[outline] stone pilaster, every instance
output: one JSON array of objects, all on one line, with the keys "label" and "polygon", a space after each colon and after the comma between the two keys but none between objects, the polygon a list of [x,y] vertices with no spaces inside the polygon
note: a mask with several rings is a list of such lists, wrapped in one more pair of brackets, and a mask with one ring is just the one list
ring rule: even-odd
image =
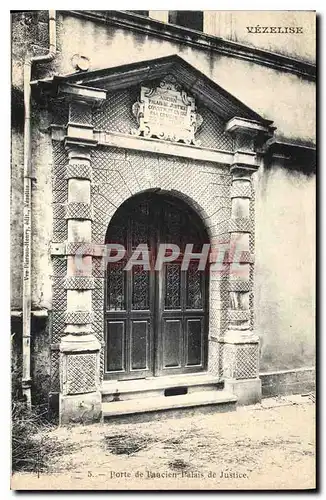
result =
[{"label": "stone pilaster", "polygon": [[92,251],[86,251],[92,247],[92,214],[91,191],[92,172],[90,150],[96,143],[93,137],[92,115],[91,104],[82,100],[79,96],[71,101],[65,146],[68,153],[68,163],[66,167],[66,176],[68,193],[65,216],[67,227],[67,239],[66,243],[67,267],[64,284],[67,294],[67,299],[65,315],[65,328],[59,345],[60,357],[60,390],[59,409],[60,423],[93,421],[101,418],[100,367],[100,351],[101,347],[92,330],[92,291],[94,287],[94,279],[92,273]]},{"label": "stone pilaster", "polygon": [[237,395],[239,404],[248,404],[260,401],[261,397],[261,382],[259,378],[259,337],[253,329],[253,301],[249,299],[253,289],[253,275],[254,257],[251,236],[254,229],[254,211],[250,209],[252,194],[252,187],[251,176],[258,168],[255,146],[257,135],[267,133],[265,128],[255,123],[235,118],[227,124],[227,130],[234,135],[235,147],[234,161],[231,167],[232,180],[231,193],[231,216],[228,229],[230,234],[229,263],[229,279],[228,284],[229,296],[228,323],[226,332],[222,340],[223,344],[222,369],[226,390],[229,390]]}]

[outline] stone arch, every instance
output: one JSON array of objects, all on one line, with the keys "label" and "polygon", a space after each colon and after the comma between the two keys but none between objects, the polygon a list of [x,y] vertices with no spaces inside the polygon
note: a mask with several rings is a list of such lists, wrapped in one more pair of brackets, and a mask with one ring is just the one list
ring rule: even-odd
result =
[{"label": "stone arch", "polygon": [[[209,237],[211,248],[215,248],[222,242],[226,244],[229,240],[228,226],[231,215],[231,204],[230,191],[232,179],[228,165],[179,157],[175,157],[118,148],[96,148],[92,154],[93,182],[98,183],[99,188],[93,191],[92,201],[94,211],[92,227],[92,238],[94,243],[104,244],[106,231],[114,214],[125,201],[134,196],[146,192],[160,190],[185,201],[200,217],[205,227]],[[227,276],[223,276],[210,272],[209,281],[208,366],[209,371],[217,375],[221,375],[221,352],[219,348],[219,339],[223,336],[227,326],[227,312],[229,297],[227,289]],[[103,334],[102,310],[100,301],[94,299],[94,306],[97,310],[95,327],[100,338]],[[102,280],[98,280],[98,288],[103,290]]]},{"label": "stone arch", "polygon": [[94,210],[93,229],[93,241],[97,243],[103,243],[108,225],[116,210],[129,198],[137,194],[151,190],[162,190],[184,200],[202,219],[206,227],[211,240],[216,236],[226,232],[225,223],[230,217],[230,192],[231,178],[228,166],[211,162],[204,162],[183,158],[166,157],[157,154],[106,148],[100,148],[93,153],[93,186],[93,206]]},{"label": "stone arch", "polygon": [[[204,269],[197,268],[198,262],[184,269],[180,266],[184,261],[186,244],[193,243],[193,252],[201,252],[210,241],[207,229],[202,218],[194,208],[181,196],[166,190],[149,189],[128,198],[115,212],[111,219],[106,233],[105,244],[110,243],[124,245],[127,254],[118,263],[107,262],[104,279],[105,300],[103,301],[106,330],[105,378],[117,377],[116,366],[123,366],[123,372],[118,375],[122,378],[138,377],[140,373],[135,373],[132,367],[138,356],[147,359],[141,375],[158,376],[166,374],[168,369],[173,370],[172,374],[184,374],[207,370],[207,350],[209,327],[209,265]],[[152,257],[150,268],[137,264],[132,272],[124,273],[124,268],[139,243],[146,243]],[[164,242],[178,244],[180,251],[175,261],[167,263],[153,272],[160,243]],[[147,324],[146,333],[142,332],[140,347],[134,348],[128,339],[132,338],[133,324],[137,323],[137,329],[141,328],[139,321],[141,311],[142,325]],[[123,324],[123,350],[118,350],[117,359],[113,355],[116,351],[117,324]],[[166,334],[172,344],[176,338],[175,355],[165,358],[166,352],[163,339]],[[150,346],[156,345],[155,361],[148,355]],[[188,362],[188,342],[190,342],[193,358],[196,362]],[[125,350],[129,353],[126,359],[121,352]],[[195,341],[188,339],[193,335],[197,337]],[[175,356],[179,359],[174,366]],[[146,350],[142,343],[146,342]]]},{"label": "stone arch", "polygon": [[[173,189],[169,190],[163,189],[156,187],[157,188],[152,188],[141,190],[128,197],[120,203],[108,218],[108,222],[107,227],[109,227],[110,223],[115,215],[123,204],[127,202],[132,198],[139,195],[147,193],[154,193],[159,191],[163,194],[167,194],[172,196],[183,201],[198,215],[202,222],[203,226],[207,232],[210,242],[212,238],[212,225],[209,225],[210,218],[203,207],[195,200],[190,197],[184,193]],[[105,234],[104,237],[105,240]]]}]

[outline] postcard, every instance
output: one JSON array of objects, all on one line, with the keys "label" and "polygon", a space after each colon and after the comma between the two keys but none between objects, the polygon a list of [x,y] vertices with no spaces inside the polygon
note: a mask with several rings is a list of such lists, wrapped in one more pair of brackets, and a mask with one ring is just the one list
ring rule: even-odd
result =
[{"label": "postcard", "polygon": [[316,489],[315,398],[315,367],[316,69],[316,11],[185,11],[28,10],[11,12],[11,130],[11,320],[12,490],[310,490]]}]

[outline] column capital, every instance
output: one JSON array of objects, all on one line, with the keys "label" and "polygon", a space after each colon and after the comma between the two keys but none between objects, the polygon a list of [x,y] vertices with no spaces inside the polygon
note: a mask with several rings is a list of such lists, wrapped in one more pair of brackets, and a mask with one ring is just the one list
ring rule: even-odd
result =
[{"label": "column capital", "polygon": [[68,153],[68,156],[69,160],[80,160],[87,161],[89,164],[91,160],[91,156],[89,147],[87,147],[81,144],[76,144],[68,141],[65,145],[65,148]]},{"label": "column capital", "polygon": [[63,84],[63,88],[68,95],[69,105],[69,116],[64,143],[66,148],[77,146],[88,148],[96,146],[98,142],[94,135],[93,118],[92,108],[102,103],[106,98],[106,91],[73,85]]},{"label": "column capital", "polygon": [[238,163],[234,162],[231,166],[230,168],[230,172],[233,176],[233,180],[247,180],[251,181],[251,178],[252,174],[258,170],[259,166],[258,164],[253,165],[242,163]]},{"label": "column capital", "polygon": [[234,117],[227,122],[225,129],[228,132],[234,135],[238,134],[245,135],[249,137],[254,137],[262,133],[268,136],[272,136],[272,131],[274,127],[263,125],[257,121],[238,117]]},{"label": "column capital", "polygon": [[89,148],[97,146],[98,142],[94,135],[94,129],[92,125],[84,124],[80,124],[68,123],[67,130],[67,134],[64,139],[64,145],[66,149],[80,148],[84,148],[89,150]]},{"label": "column capital", "polygon": [[264,143],[273,136],[274,129],[276,128],[271,126],[271,122],[260,122],[255,120],[251,120],[238,117],[234,117],[226,123],[225,131],[232,135],[234,139],[234,156],[233,163],[231,166],[231,171],[233,174],[240,173],[250,175],[259,168],[259,159],[256,152],[260,151]]},{"label": "column capital", "polygon": [[106,99],[107,90],[96,88],[62,82],[58,84],[57,91],[57,95],[69,99],[70,102],[77,102],[81,104],[87,104],[93,106],[98,106],[102,104]]}]

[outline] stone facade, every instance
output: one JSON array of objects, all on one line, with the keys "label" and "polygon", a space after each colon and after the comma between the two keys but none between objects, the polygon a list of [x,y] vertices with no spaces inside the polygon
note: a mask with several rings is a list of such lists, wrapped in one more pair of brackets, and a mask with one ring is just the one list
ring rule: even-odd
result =
[{"label": "stone facade", "polygon": [[[51,359],[49,395],[53,406],[59,406],[60,422],[96,420],[100,418],[105,345],[103,304],[104,300],[105,272],[103,264],[105,235],[112,218],[122,204],[135,195],[160,190],[181,199],[199,215],[207,231],[212,249],[228,248],[223,272],[211,261],[209,276],[209,307],[207,371],[224,383],[225,388],[236,395],[240,404],[256,402],[261,399],[260,363],[263,332],[257,330],[255,323],[260,305],[255,282],[255,267],[257,244],[255,214],[258,170],[273,164],[281,154],[268,148],[274,133],[270,114],[271,102],[266,103],[267,113],[258,114],[263,105],[248,107],[233,98],[231,81],[224,90],[215,84],[218,61],[211,72],[202,65],[200,73],[192,63],[199,48],[195,47],[187,56],[188,64],[179,55],[132,63],[125,56],[123,68],[113,64],[63,78],[53,75],[53,68],[38,70],[33,83],[34,112],[38,118],[38,126],[32,132],[34,160],[33,169],[38,182],[33,188],[34,218],[34,240],[32,260],[34,268],[32,297],[38,309],[49,312],[49,320],[45,320],[51,338],[47,354]],[[133,108],[140,98],[142,86],[160,82],[172,73],[177,85],[194,100],[196,113],[201,118],[195,129],[194,144],[135,134],[139,125]],[[60,39],[60,56],[53,63],[61,74],[67,73],[68,56],[73,48],[67,46],[67,35]],[[60,14],[57,21],[61,31],[74,19],[77,34],[80,28],[78,17]],[[102,22],[87,17],[85,24],[93,23],[100,38],[106,35]],[[83,272],[75,267],[75,256],[82,254]],[[298,83],[310,93],[311,77]],[[281,133],[286,133],[288,125],[280,119]],[[164,54],[171,41],[161,42]],[[14,144],[19,144],[22,135],[17,131]],[[96,39],[89,37],[95,53]],[[286,158],[295,158],[294,152],[287,152]],[[20,281],[15,268],[13,280]],[[48,200],[41,193],[45,185]],[[221,55],[220,69],[226,65]],[[43,237],[47,244],[36,244]],[[46,214],[46,225],[42,217],[43,209]],[[18,187],[15,198],[20,199]],[[236,73],[243,63],[239,61]]]},{"label": "stone facade", "polygon": [[[70,104],[66,135],[61,133],[61,140],[53,140],[53,270],[52,385],[53,392],[60,390],[60,412],[63,423],[67,412],[70,418],[75,419],[81,393],[94,409],[86,415],[96,418],[100,410],[101,397],[98,391],[103,374],[104,320],[103,310],[104,296],[104,269],[101,252],[110,220],[121,204],[135,194],[159,189],[184,199],[201,217],[208,231],[212,247],[218,249],[222,243],[240,254],[238,269],[231,272],[234,256],[230,250],[228,263],[223,273],[211,264],[209,291],[208,371],[226,382],[242,403],[260,400],[259,361],[259,338],[253,331],[254,208],[251,175],[257,168],[255,138],[262,133],[268,133],[268,127],[234,117],[223,129],[223,120],[198,102],[198,107],[202,112],[203,129],[197,133],[200,137],[198,159],[194,159],[191,149],[185,150],[183,144],[174,143],[170,154],[157,154],[152,144],[136,138],[133,147],[114,147],[105,144],[105,135],[119,132],[130,133],[135,123],[129,109],[138,89],[134,89],[111,95],[99,109],[74,100]],[[212,150],[227,151],[231,164],[225,163],[223,156],[215,161],[204,161],[200,159],[208,143]],[[80,249],[81,243],[84,262],[90,273],[82,276],[75,275],[73,258]],[[60,139],[59,125],[55,127],[54,138]],[[76,373],[87,373],[88,377],[77,379]],[[139,151],[140,140],[146,151]]]}]

